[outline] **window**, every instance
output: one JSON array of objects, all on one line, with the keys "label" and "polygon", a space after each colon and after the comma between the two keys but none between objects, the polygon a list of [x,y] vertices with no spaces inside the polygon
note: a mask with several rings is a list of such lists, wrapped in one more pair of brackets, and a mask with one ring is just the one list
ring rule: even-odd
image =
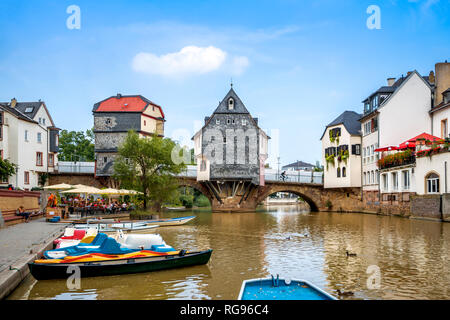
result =
[{"label": "window", "polygon": [[35,107],[28,107],[25,109],[25,113],[29,113],[33,112],[34,108]]},{"label": "window", "polygon": [[46,122],[44,117],[43,119],[42,117],[42,121],[43,125],[45,125],[45,121]]},{"label": "window", "polygon": [[55,146],[59,146],[59,135],[56,135],[56,137]]},{"label": "window", "polygon": [[343,167],[342,170],[342,177],[346,177],[346,167]]},{"label": "window", "polygon": [[363,183],[365,186],[367,182],[366,178],[366,174],[364,171],[363,178]]},{"label": "window", "polygon": [[49,167],[53,167],[54,165],[54,154],[48,154],[48,165]]},{"label": "window", "polygon": [[402,179],[403,183],[402,188],[405,190],[409,190],[410,188],[410,174],[409,170],[406,170],[402,171]]},{"label": "window", "polygon": [[104,157],[103,161],[104,159],[104,163],[107,163],[108,162],[108,158],[106,157]]},{"label": "window", "polygon": [[38,143],[42,143],[41,134],[39,131],[37,134],[37,141]]},{"label": "window", "polygon": [[42,119],[39,117],[38,121],[40,125],[42,123]]},{"label": "window", "polygon": [[200,171],[204,172],[205,170],[206,172],[206,160],[202,159],[200,166]]},{"label": "window", "polygon": [[219,125],[220,123],[220,119],[216,119],[216,124]]},{"label": "window", "polygon": [[234,99],[232,98],[230,98],[228,102],[228,110],[233,110],[234,108]]},{"label": "window", "polygon": [[392,184],[393,190],[398,190],[398,176],[397,172],[392,172]]},{"label": "window", "polygon": [[341,175],[340,169],[338,166],[337,171],[337,177],[339,178]]},{"label": "window", "polygon": [[28,130],[25,130],[25,135],[24,133],[25,139],[25,141],[28,142]]},{"label": "window", "polygon": [[235,120],[233,118],[232,120],[232,124],[235,124]]},{"label": "window", "polygon": [[434,173],[430,173],[426,178],[426,185],[427,193],[439,193],[439,177],[438,175]]},{"label": "window", "polygon": [[441,121],[441,138],[447,138],[449,136],[448,131],[448,123],[447,119],[445,119]]},{"label": "window", "polygon": [[26,171],[24,173],[24,182],[25,184],[29,184],[30,183],[29,180],[29,173],[30,172]]},{"label": "window", "polygon": [[42,166],[43,164],[43,156],[42,152],[37,152],[36,155],[36,165],[38,166]]},{"label": "window", "polygon": [[0,112],[0,140],[4,139],[3,138],[3,121],[4,123],[3,119],[4,115],[3,112]]},{"label": "window", "polygon": [[371,174],[371,180],[372,184],[375,183],[374,171],[372,171]]},{"label": "window", "polygon": [[227,119],[227,124],[230,124],[231,122],[231,120],[229,119]]},{"label": "window", "polygon": [[361,145],[359,144],[354,144],[356,145],[352,145],[352,154],[355,155],[361,155]]},{"label": "window", "polygon": [[247,120],[246,119],[242,119],[242,125],[247,125]]},{"label": "window", "polygon": [[386,191],[388,190],[388,178],[387,174],[383,174],[382,177],[383,186],[383,190]]},{"label": "window", "polygon": [[144,126],[146,126],[146,120],[144,120]]},{"label": "window", "polygon": [[226,143],[226,137],[223,137],[223,143]]}]

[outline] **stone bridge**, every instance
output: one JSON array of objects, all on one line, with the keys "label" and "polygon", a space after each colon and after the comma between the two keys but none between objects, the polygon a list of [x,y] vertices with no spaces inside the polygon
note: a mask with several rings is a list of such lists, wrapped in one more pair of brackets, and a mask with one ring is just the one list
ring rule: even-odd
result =
[{"label": "stone bridge", "polygon": [[[252,211],[270,195],[279,192],[286,192],[296,194],[308,203],[312,211],[324,211],[328,210],[327,201],[329,200],[331,204],[331,210],[336,211],[360,211],[362,204],[360,194],[360,188],[342,188],[324,189],[322,184],[318,183],[290,181],[286,182],[273,180],[265,180],[265,186],[255,186],[248,183],[222,184],[216,182],[202,181],[197,181],[196,177],[192,176],[178,176],[180,186],[188,186],[198,190],[208,198],[211,204],[212,211],[233,212]],[[111,187],[115,188],[119,187],[113,179],[109,179],[105,177],[95,178],[93,174],[51,173],[49,179],[49,184],[57,184],[61,183],[76,184],[83,184],[93,186],[100,188],[105,187]]]},{"label": "stone bridge", "polygon": [[265,186],[261,186],[247,189],[243,186],[239,190],[239,187],[226,190],[219,190],[210,182],[197,181],[195,177],[179,177],[180,186],[188,186],[198,190],[208,198],[211,204],[212,211],[219,212],[231,212],[254,211],[258,205],[264,201],[268,196],[277,192],[286,192],[296,194],[308,203],[312,211],[324,211],[329,210],[327,203],[329,200],[331,204],[331,210],[348,212],[353,211],[358,211],[361,204],[360,188],[340,188],[324,189],[323,185],[315,183],[294,182],[272,181],[266,181]]}]

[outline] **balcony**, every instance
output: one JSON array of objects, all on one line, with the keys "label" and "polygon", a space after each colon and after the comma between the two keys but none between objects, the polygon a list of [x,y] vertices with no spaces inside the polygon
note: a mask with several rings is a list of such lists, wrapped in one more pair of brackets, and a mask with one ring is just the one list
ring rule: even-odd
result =
[{"label": "balcony", "polygon": [[395,154],[386,156],[380,159],[379,159],[377,163],[380,170],[392,168],[402,166],[414,164],[416,163],[416,158],[414,154],[409,154],[407,155],[402,152]]}]

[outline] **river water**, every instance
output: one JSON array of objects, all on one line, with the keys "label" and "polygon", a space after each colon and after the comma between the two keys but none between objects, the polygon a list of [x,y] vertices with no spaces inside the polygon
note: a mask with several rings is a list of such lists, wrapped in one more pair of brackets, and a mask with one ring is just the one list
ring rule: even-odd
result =
[{"label": "river water", "polygon": [[[308,280],[341,299],[450,299],[450,224],[446,223],[353,213],[311,213],[291,205],[264,207],[253,213],[212,213],[206,210],[163,213],[162,217],[171,217],[195,214],[197,218],[183,226],[157,228],[156,232],[162,235],[167,243],[178,249],[198,250],[210,248],[214,250],[210,262],[206,265],[138,274],[82,279],[80,290],[68,290],[65,280],[36,281],[32,276],[28,276],[9,298],[14,299],[236,299],[243,279],[267,277],[274,273],[286,278]],[[347,257],[346,250],[357,255]],[[338,291],[351,293],[339,296]]]}]

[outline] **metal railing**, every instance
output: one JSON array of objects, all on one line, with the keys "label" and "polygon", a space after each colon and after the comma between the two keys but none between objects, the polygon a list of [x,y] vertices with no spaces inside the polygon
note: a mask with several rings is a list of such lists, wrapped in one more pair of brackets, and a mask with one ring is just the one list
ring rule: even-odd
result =
[{"label": "metal railing", "polygon": [[95,162],[77,162],[59,161],[56,167],[57,171],[60,173],[79,173],[94,174],[95,166]]},{"label": "metal railing", "polygon": [[[323,172],[307,172],[309,171],[286,172],[284,178],[280,173],[276,172],[266,171],[265,174],[265,181],[277,182],[296,183],[304,183],[323,184]],[[58,172],[63,173],[81,173],[94,174],[95,166],[95,162],[70,162],[60,161],[57,166]],[[188,177],[193,178],[197,177],[197,166],[188,165],[186,170],[178,175],[181,177]]]}]

